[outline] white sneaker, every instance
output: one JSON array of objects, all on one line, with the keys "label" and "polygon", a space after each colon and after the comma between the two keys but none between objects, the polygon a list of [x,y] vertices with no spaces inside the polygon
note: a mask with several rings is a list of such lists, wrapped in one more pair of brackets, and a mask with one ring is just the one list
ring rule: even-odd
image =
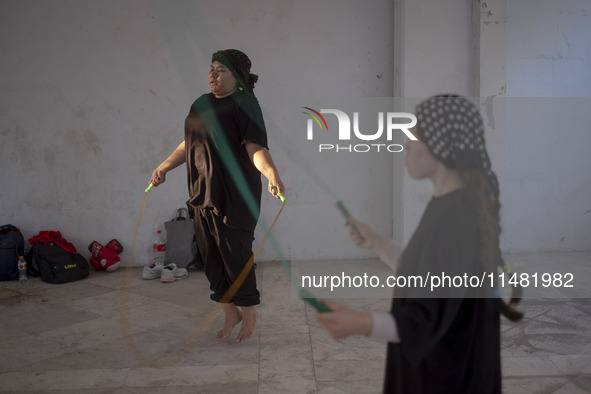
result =
[{"label": "white sneaker", "polygon": [[177,270],[175,274],[175,280],[180,280],[185,278],[188,277],[188,270],[185,268],[178,268],[177,266]]},{"label": "white sneaker", "polygon": [[142,278],[148,280],[159,278],[161,277],[163,269],[163,267],[161,263],[156,263],[156,262],[146,266],[145,266],[142,274]]},{"label": "white sneaker", "polygon": [[161,282],[168,283],[173,282],[176,280],[185,279],[188,275],[188,271],[184,268],[178,268],[174,262],[163,267],[161,278]]}]

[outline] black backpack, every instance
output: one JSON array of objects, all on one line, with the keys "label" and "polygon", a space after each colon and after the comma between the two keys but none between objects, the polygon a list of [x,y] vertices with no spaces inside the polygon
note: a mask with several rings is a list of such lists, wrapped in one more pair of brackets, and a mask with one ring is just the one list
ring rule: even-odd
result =
[{"label": "black backpack", "polygon": [[69,252],[52,242],[46,243],[36,242],[26,257],[28,274],[32,276],[39,277],[44,282],[56,284],[66,283],[86,278],[89,274],[89,263],[82,255]]},{"label": "black backpack", "polygon": [[0,226],[0,281],[6,281],[17,280],[19,276],[18,269],[18,257],[24,255],[24,239],[19,229],[11,224]]}]

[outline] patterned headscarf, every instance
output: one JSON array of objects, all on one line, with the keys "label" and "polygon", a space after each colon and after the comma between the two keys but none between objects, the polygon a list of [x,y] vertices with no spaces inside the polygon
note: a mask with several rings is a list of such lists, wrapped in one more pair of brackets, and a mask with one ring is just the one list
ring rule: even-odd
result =
[{"label": "patterned headscarf", "polygon": [[[495,198],[494,208],[498,214],[500,208],[499,197],[499,187],[497,178],[491,167],[491,162],[486,149],[483,122],[477,107],[464,97],[454,95],[433,96],[416,106],[417,128],[419,138],[425,143],[432,154],[448,168],[460,170],[475,170],[480,172],[488,182]],[[514,308],[522,298],[523,288],[519,285],[512,285],[512,298],[508,305],[502,300],[500,291],[496,288],[495,295],[499,301],[498,306],[501,313],[512,321],[518,321],[523,317],[523,313]],[[497,258],[496,262],[508,275],[512,272],[504,263],[497,241],[493,247]]]},{"label": "patterned headscarf", "polygon": [[427,146],[432,154],[448,168],[460,170],[480,170],[487,179],[498,203],[499,195],[499,187],[496,175],[492,170],[489,156],[486,149],[483,122],[477,107],[466,98],[455,95],[432,96],[416,106],[417,128],[419,137]]},{"label": "patterned headscarf", "polygon": [[258,80],[258,76],[250,73],[251,62],[247,55],[236,49],[228,49],[215,52],[212,56],[212,62],[217,61],[228,67],[241,86],[245,88],[250,92],[254,89],[254,85]]}]

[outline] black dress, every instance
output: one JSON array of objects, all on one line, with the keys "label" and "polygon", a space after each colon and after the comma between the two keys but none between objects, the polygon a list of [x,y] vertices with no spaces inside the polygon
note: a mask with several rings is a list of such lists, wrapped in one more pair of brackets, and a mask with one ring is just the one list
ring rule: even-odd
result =
[{"label": "black dress", "polygon": [[[259,215],[262,189],[261,175],[248,156],[245,145],[251,141],[267,148],[267,136],[262,113],[258,102],[254,96],[238,90],[230,96],[223,98],[217,98],[211,93],[200,96],[193,104],[185,122],[186,161],[190,199],[186,203],[192,207],[210,209],[217,215],[223,218],[224,223],[230,226],[250,231],[254,231]],[[247,185],[254,206],[249,206],[248,200],[236,179]],[[227,142],[228,154],[224,155],[224,150],[219,148],[222,141]],[[229,160],[236,161],[237,168],[229,168]],[[242,174],[231,174],[238,171]]]},{"label": "black dress", "polygon": [[[474,393],[481,394],[501,392],[500,339],[500,318],[493,297],[476,297],[461,287],[438,295],[447,297],[427,297],[428,289],[397,289],[391,311],[396,321],[400,338],[400,344],[389,343],[388,347],[384,393]],[[476,213],[470,207],[467,192],[463,189],[458,189],[430,201],[416,230],[401,258],[398,275],[431,275],[444,273],[451,277],[466,274],[482,276],[484,272],[480,262],[480,236]]]},{"label": "black dress", "polygon": [[218,99],[211,93],[200,96],[193,104],[185,121],[185,143],[188,184],[190,197],[187,204],[194,219],[196,243],[204,265],[204,272],[210,283],[211,299],[217,302],[231,302],[238,306],[252,306],[261,303],[254,270],[250,270],[240,288],[234,291],[232,298],[225,300],[226,295],[252,255],[254,232],[259,217],[262,189],[261,174],[251,160],[246,149],[246,143],[255,143],[267,148],[267,136],[260,105],[253,95],[241,91],[237,91],[228,97]]}]

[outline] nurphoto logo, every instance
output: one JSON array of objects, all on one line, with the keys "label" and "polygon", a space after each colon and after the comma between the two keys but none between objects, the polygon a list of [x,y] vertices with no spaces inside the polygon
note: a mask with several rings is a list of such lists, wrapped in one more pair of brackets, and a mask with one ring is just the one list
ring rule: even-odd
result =
[{"label": "nurphoto logo", "polygon": [[[353,127],[351,127],[351,119],[345,112],[337,109],[321,109],[318,111],[309,107],[301,107],[307,111],[302,112],[310,117],[307,120],[307,139],[311,141],[314,140],[315,123],[321,132],[328,133],[328,125],[326,119],[322,114],[330,114],[335,115],[338,122],[338,143],[322,143],[318,144],[318,152],[325,152],[329,151],[338,152],[389,152],[394,153],[403,151],[403,146],[400,144],[392,143],[394,131],[402,131],[410,140],[417,140],[410,130],[417,122],[416,116],[410,113],[402,112],[378,112],[378,130],[372,133],[365,130],[361,131],[359,123],[359,112],[353,112]],[[350,142],[353,138],[362,141],[367,141],[372,143],[359,143],[355,144],[351,143],[347,144],[342,142]],[[380,138],[383,142],[385,136],[385,142],[380,143]],[[400,122],[400,120],[406,120],[406,122]]]}]

